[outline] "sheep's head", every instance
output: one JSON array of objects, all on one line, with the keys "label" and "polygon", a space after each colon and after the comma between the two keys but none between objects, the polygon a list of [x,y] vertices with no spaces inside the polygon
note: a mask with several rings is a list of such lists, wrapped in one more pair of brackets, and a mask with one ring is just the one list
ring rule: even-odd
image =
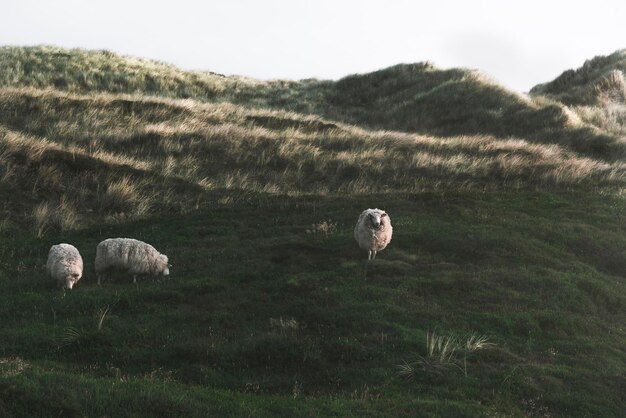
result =
[{"label": "sheep's head", "polygon": [[368,215],[371,226],[375,229],[378,229],[386,224],[388,219],[388,215],[385,211],[377,209],[370,210]]},{"label": "sheep's head", "polygon": [[164,276],[169,276],[169,269],[171,266],[168,262],[168,257],[165,255],[161,254],[160,257],[162,264],[162,268],[161,272],[163,275]]},{"label": "sheep's head", "polygon": [[71,290],[76,283],[80,280],[81,276],[82,275],[78,273],[74,273],[67,276],[63,287],[67,289]]}]

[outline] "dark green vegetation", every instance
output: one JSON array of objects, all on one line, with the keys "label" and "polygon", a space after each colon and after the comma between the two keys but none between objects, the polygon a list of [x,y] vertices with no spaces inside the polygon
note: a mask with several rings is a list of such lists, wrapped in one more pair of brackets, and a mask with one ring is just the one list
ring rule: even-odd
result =
[{"label": "dark green vegetation", "polygon": [[[618,132],[581,119],[578,108],[570,108],[553,97],[516,95],[468,70],[438,70],[427,64],[397,67],[337,81],[263,82],[204,73],[186,73],[170,66],[103,53],[42,48],[4,48],[0,54],[0,192],[3,213],[0,234],[0,416],[86,416],[443,416],[620,417],[623,411],[626,368],[626,216],[624,192],[624,143]],[[143,280],[136,286],[122,277],[96,287],[92,261],[98,241],[113,236],[129,236],[152,243],[174,263],[170,281]],[[495,345],[467,356],[466,372],[456,367],[425,366],[406,379],[398,367],[426,354],[426,334],[433,330],[444,336],[484,335]],[[380,206],[389,212],[396,232],[391,245],[367,266],[352,239],[352,228],[361,209]],[[86,263],[84,279],[66,295],[48,285],[42,268],[50,245],[65,241],[78,246]]]}]

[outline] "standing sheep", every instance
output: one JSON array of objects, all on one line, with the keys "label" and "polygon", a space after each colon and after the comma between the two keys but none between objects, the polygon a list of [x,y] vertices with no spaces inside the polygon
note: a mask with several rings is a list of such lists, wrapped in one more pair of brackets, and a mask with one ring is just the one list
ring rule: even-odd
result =
[{"label": "standing sheep", "polygon": [[168,277],[169,271],[168,257],[158,252],[153,246],[138,240],[127,238],[110,238],[99,243],[96,250],[95,269],[99,284],[101,283],[101,279],[108,271],[113,270],[126,273],[133,275],[133,283],[136,283],[137,275],[146,274],[156,276],[160,274]]},{"label": "standing sheep", "polygon": [[368,251],[368,260],[374,260],[377,252],[382,250],[388,245],[391,240],[393,230],[389,216],[384,210],[376,209],[367,209],[360,214],[354,232],[354,236],[361,249]]},{"label": "standing sheep", "polygon": [[77,248],[69,244],[61,243],[51,247],[49,251],[46,267],[47,273],[57,284],[65,289],[72,289],[75,284],[81,279],[83,270],[83,260]]}]

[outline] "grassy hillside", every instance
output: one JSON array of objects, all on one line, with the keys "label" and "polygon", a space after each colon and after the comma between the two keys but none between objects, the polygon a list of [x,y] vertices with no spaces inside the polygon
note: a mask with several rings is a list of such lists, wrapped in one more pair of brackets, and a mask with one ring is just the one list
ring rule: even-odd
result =
[{"label": "grassy hillside", "polygon": [[166,64],[117,55],[106,51],[68,50],[52,47],[14,48],[0,48],[0,86],[50,88],[82,94],[96,92],[123,93],[178,98],[189,98],[204,102],[223,102],[239,104],[249,108],[281,110],[313,115],[371,129],[380,129],[441,136],[486,135],[503,138],[521,137],[534,143],[558,144],[592,157],[611,160],[626,158],[626,142],[611,131],[593,129],[593,125],[583,123],[577,115],[557,101],[541,97],[532,97],[507,90],[479,72],[463,69],[439,70],[429,63],[396,66],[368,74],[348,76],[336,82],[314,80],[292,81],[262,81],[202,72],[186,72]]},{"label": "grassy hillside", "polygon": [[531,94],[548,96],[569,106],[577,113],[582,120],[612,134],[623,137],[626,133],[626,83],[624,76],[626,69],[626,50],[621,50],[607,56],[599,56],[585,62],[583,66],[575,70],[567,70],[553,81],[536,86],[531,90]]},{"label": "grassy hillside", "polygon": [[583,66],[575,70],[567,70],[554,80],[534,87],[531,91],[532,94],[540,94],[549,95],[568,105],[590,105],[597,104],[604,100],[609,99],[622,102],[626,101],[626,94],[623,74],[626,70],[626,50],[621,50],[607,56],[598,56],[586,61]]},{"label": "grassy hillside", "polygon": [[[582,120],[579,111],[553,97],[515,94],[468,70],[437,70],[428,64],[404,65],[336,81],[259,81],[207,73],[187,73],[169,65],[107,53],[42,47],[0,49],[0,188],[2,215],[0,234],[0,415],[9,417],[194,416],[439,416],[620,417],[623,411],[626,368],[626,235],[624,142],[617,133]],[[137,286],[121,276],[97,287],[92,263],[98,241],[115,235],[145,239],[168,256],[173,265],[171,280],[142,280]],[[366,207],[386,208],[394,225],[394,241],[368,265],[351,237],[357,215]],[[43,270],[49,245],[60,242],[76,244],[85,259],[85,278],[66,295],[49,285]],[[447,355],[425,345],[432,332],[457,349]]]},{"label": "grassy hillside", "polygon": [[[566,193],[503,192],[477,195],[464,193],[362,196],[358,198],[268,198],[250,204],[220,205],[190,215],[162,216],[112,226],[100,225],[36,239],[5,226],[2,241],[2,280],[3,348],[0,387],[3,411],[10,416],[107,416],[304,415],[377,416],[386,414],[420,416],[620,416],[623,410],[625,317],[624,276],[626,271],[623,199],[588,197]],[[164,282],[145,281],[136,286],[126,279],[96,287],[92,261],[98,240],[124,234],[152,242],[175,263],[171,280]],[[464,368],[433,361],[407,379],[399,374],[399,367],[426,355],[425,341],[428,330],[447,336],[485,335],[495,346],[469,354]],[[392,246],[367,267],[350,234],[355,215],[365,206],[384,206],[390,211],[396,232]],[[87,260],[85,278],[66,296],[46,284],[41,267],[50,244],[60,241],[73,242]],[[102,327],[97,323],[106,310]]]},{"label": "grassy hillside", "polygon": [[97,94],[87,96],[62,93],[53,90],[5,89],[0,92],[0,138],[5,211],[17,222],[32,225],[39,231],[49,228],[66,229],[106,220],[113,222],[154,213],[184,213],[204,207],[221,198],[237,199],[246,193],[297,195],[368,194],[375,190],[386,193],[431,190],[565,189],[578,188],[586,190],[617,189],[624,185],[626,167],[620,160],[610,163],[579,155],[561,146],[536,144],[520,139],[498,139],[486,136],[469,136],[445,138],[366,130],[314,117],[283,112],[252,110],[229,104]]}]

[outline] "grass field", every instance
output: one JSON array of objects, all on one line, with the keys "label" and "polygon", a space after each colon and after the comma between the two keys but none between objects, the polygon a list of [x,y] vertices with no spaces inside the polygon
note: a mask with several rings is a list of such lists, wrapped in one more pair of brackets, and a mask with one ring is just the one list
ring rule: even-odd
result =
[{"label": "grass field", "polygon": [[[428,65],[403,66],[337,81],[263,82],[207,73],[186,73],[168,65],[103,53],[45,48],[3,48],[0,105],[0,189],[3,216],[0,231],[0,415],[10,417],[333,416],[622,417],[626,382],[626,229],[624,141],[618,132],[581,119],[578,110],[552,96],[515,94],[464,70],[439,71]],[[173,267],[169,280],[114,278],[97,287],[93,267],[96,244],[117,235],[142,239],[168,255]],[[352,239],[352,231],[359,213],[367,207],[386,208],[395,227],[392,243],[370,264]],[[78,247],[85,261],[84,278],[66,294],[48,284],[43,268],[50,245],[66,241]],[[383,104],[358,98],[369,86],[389,94]],[[426,89],[432,92],[423,98],[433,109],[427,118],[415,93]],[[456,123],[446,122],[442,107],[459,116]]]}]

